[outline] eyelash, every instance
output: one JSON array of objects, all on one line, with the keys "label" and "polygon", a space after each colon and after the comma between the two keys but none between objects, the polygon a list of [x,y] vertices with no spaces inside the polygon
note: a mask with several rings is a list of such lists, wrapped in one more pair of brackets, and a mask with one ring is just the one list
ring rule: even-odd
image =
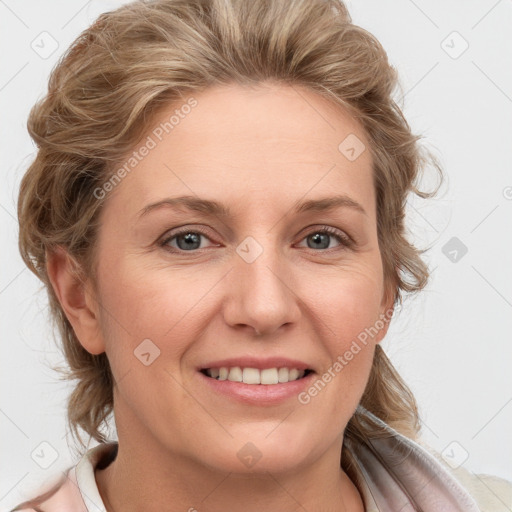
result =
[{"label": "eyelash", "polygon": [[[339,250],[344,250],[352,248],[356,244],[350,236],[339,230],[330,226],[321,226],[312,230],[302,237],[301,241],[313,234],[328,234],[338,239],[340,246],[328,249],[322,249],[318,251],[314,249],[306,248],[316,252],[329,252]],[[177,254],[196,253],[202,250],[200,249],[196,249],[188,251],[183,250],[172,247],[171,249],[167,244],[172,240],[182,235],[190,233],[194,233],[202,235],[211,241],[209,234],[202,228],[187,229],[182,229],[169,235],[162,240],[159,245],[170,253]]]}]

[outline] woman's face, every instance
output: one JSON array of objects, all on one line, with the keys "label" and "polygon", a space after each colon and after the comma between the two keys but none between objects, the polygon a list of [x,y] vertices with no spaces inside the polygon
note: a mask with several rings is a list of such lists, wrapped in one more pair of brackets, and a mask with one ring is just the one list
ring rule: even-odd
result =
[{"label": "woman's face", "polygon": [[[327,454],[339,462],[343,430],[355,410],[367,383],[375,346],[385,334],[390,304],[384,302],[384,280],[377,236],[375,197],[370,154],[361,125],[306,88],[270,85],[250,89],[239,86],[219,86],[185,99],[159,115],[148,133],[127,157],[126,176],[106,195],[97,245],[98,278],[97,315],[100,332],[89,351],[106,352],[117,384],[114,397],[116,421],[120,441],[162,454],[172,454],[210,467],[235,472],[276,471],[310,463]],[[296,377],[296,369],[312,371],[299,380],[272,384],[276,380]],[[236,382],[240,379],[262,379],[269,384]],[[229,380],[218,380],[204,373],[223,376],[229,371]],[[334,197],[340,200],[325,208]]]}]

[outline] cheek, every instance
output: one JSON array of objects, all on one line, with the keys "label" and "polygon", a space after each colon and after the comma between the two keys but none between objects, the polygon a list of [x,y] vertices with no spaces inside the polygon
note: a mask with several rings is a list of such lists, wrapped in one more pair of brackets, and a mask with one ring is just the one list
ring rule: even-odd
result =
[{"label": "cheek", "polygon": [[328,280],[316,282],[317,287],[311,286],[311,292],[303,292],[310,297],[309,308],[314,323],[315,337],[323,344],[323,348],[328,355],[327,361],[318,383],[312,393],[325,395],[324,405],[330,404],[338,414],[346,414],[348,404],[350,409],[355,408],[365,388],[371,368],[377,336],[386,325],[381,319],[381,304],[383,289],[383,283],[379,265],[374,266],[362,265],[358,268],[351,267],[350,271],[336,272]]},{"label": "cheek", "polygon": [[312,280],[304,292],[304,296],[308,298],[308,307],[313,312],[312,316],[322,320],[326,334],[331,333],[326,339],[331,339],[333,347],[343,350],[346,346],[347,342],[358,337],[360,333],[364,332],[376,323],[382,310],[383,284],[383,279],[379,262],[372,264],[361,263],[357,265],[353,265],[349,268],[337,269],[319,279]]},{"label": "cheek", "polygon": [[[160,340],[165,332],[177,330],[181,327],[179,320],[186,312],[187,305],[183,298],[183,289],[169,278],[164,282],[159,275],[139,266],[130,264],[130,259],[120,258],[114,262],[105,258],[98,269],[99,290],[102,303],[100,309],[101,327],[105,337],[107,352],[113,368],[117,365],[120,371],[126,371],[137,359],[138,351],[147,346],[153,357],[163,350]],[[181,347],[177,344],[165,348],[178,354]]]},{"label": "cheek", "polygon": [[[197,336],[198,322],[194,306],[201,298],[201,287],[196,288],[195,278],[188,281],[186,289],[181,284],[183,274],[168,272],[164,280],[161,273],[136,264],[135,260],[128,257],[109,265],[105,264],[98,271],[102,304],[100,309],[102,333],[105,337],[106,351],[117,386],[119,404],[118,413],[126,420],[134,413],[145,422],[154,421],[156,411],[161,415],[163,424],[187,421],[187,417],[181,420],[171,413],[176,410],[192,410],[194,403],[180,385],[180,366],[184,354]],[[166,397],[165,405],[159,402],[162,396]],[[155,428],[147,423],[147,429]]]},{"label": "cheek", "polygon": [[176,269],[150,266],[140,262],[140,257],[128,255],[109,264],[107,259],[98,272],[102,305],[102,327],[106,337],[107,354],[124,365],[118,371],[124,371],[133,364],[134,357],[143,341],[149,347],[165,356],[156,360],[158,366],[164,368],[163,363],[165,358],[165,369],[174,370],[179,366],[183,355],[192,343],[200,337],[205,327],[205,318],[210,311],[209,304],[211,297],[208,293],[219,282],[219,275],[212,273],[194,271],[193,267]]}]

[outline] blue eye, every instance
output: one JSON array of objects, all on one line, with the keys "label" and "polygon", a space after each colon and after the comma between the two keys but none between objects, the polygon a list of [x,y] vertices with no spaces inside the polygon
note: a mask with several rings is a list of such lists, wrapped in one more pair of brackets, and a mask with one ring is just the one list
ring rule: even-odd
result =
[{"label": "blue eye", "polygon": [[308,241],[311,240],[311,244],[308,243],[308,248],[315,249],[315,248],[324,249],[334,249],[328,245],[330,245],[330,239],[334,238],[338,240],[339,244],[343,248],[352,246],[352,241],[346,234],[339,230],[328,226],[325,226],[310,232],[304,239]]},{"label": "blue eye", "polygon": [[[173,234],[162,241],[161,245],[166,248],[169,248],[170,241],[176,240],[177,249],[185,252],[198,250],[201,243],[201,237],[207,238],[209,240],[208,236],[201,230],[196,228],[195,230],[188,229],[179,231]],[[176,248],[171,246],[174,250]]]},{"label": "blue eye", "polygon": [[[312,231],[300,240],[307,240],[307,249],[334,250],[341,250],[352,247],[354,243],[351,238],[342,231],[329,226],[323,226]],[[192,229],[183,229],[176,232],[171,232],[160,244],[164,249],[172,253],[195,252],[205,247],[201,247],[201,238],[205,238],[211,242],[211,238],[207,235],[205,231],[199,228]],[[334,247],[330,247],[330,242],[334,237],[338,242],[338,246]]]}]

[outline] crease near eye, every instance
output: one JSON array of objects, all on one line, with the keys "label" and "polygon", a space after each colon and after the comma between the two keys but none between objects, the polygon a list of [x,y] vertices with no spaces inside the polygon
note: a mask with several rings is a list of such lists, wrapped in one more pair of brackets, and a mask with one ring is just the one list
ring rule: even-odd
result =
[{"label": "crease near eye", "polygon": [[[354,240],[344,232],[336,228],[329,226],[318,226],[310,229],[300,240],[301,242],[305,240],[307,245],[308,237],[314,237],[313,247],[303,246],[301,247],[317,252],[325,252],[352,249],[355,244]],[[186,237],[183,239],[192,245],[197,244],[201,245],[201,238],[205,238],[210,241],[212,241],[209,233],[204,229],[197,227],[185,228],[170,232],[159,244],[163,249],[172,254],[178,254],[183,255],[189,253],[196,253],[201,251],[205,248],[193,247],[187,249],[177,246],[170,245],[171,242],[177,240],[181,237]],[[329,240],[326,248],[322,243],[330,239],[328,238],[337,240],[338,245],[331,248]],[[314,247],[314,243],[319,243],[320,247]],[[221,244],[213,244],[218,247]]]}]

